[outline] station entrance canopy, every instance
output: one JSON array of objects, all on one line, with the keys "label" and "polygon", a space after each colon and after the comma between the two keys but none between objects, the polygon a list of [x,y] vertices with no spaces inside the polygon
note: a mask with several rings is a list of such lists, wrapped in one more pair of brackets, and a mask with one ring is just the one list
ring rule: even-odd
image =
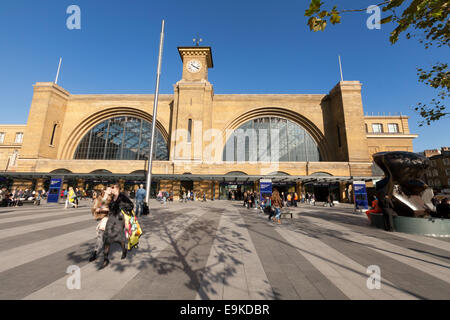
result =
[{"label": "station entrance canopy", "polygon": [[[219,175],[175,174],[152,174],[152,181],[170,180],[177,181],[216,181],[222,183],[249,183],[258,181],[261,179],[271,179],[273,183],[292,183],[296,182],[307,183],[329,183],[340,182],[369,181],[378,180],[382,178],[381,176],[329,176],[315,175],[305,176],[283,175]],[[33,179],[57,177],[62,177],[70,179],[98,179],[115,181],[120,179],[129,180],[140,180],[145,181],[146,173],[132,174],[96,173],[81,174],[83,173],[42,173],[10,172],[3,172],[0,176],[13,179],[25,179],[23,180]]]}]

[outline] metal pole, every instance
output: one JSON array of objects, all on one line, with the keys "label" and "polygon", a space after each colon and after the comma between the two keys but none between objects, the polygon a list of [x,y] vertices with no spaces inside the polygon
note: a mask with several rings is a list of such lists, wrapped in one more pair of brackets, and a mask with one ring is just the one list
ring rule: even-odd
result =
[{"label": "metal pole", "polygon": [[343,81],[343,75],[342,70],[341,59],[339,55],[339,63],[340,69],[341,81]]},{"label": "metal pole", "polygon": [[156,86],[154,98],[153,112],[152,123],[152,128],[151,137],[150,150],[148,168],[146,188],[146,202],[149,203],[151,184],[152,166],[152,162],[153,150],[154,144],[155,130],[157,115],[157,107],[159,90],[160,74],[161,70],[162,56],[164,36],[164,31],[165,21],[162,19],[162,23],[160,39],[159,54],[157,71]]},{"label": "metal pole", "polygon": [[57,74],[55,80],[55,84],[57,84],[60,70],[62,59],[62,57],[60,57],[59,65],[58,67]]}]

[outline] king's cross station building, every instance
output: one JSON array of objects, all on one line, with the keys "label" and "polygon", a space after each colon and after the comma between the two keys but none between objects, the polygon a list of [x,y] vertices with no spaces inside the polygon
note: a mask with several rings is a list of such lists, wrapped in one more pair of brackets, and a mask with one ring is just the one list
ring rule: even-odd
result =
[{"label": "king's cross station building", "polygon": [[[178,47],[182,65],[181,79],[174,86],[174,94],[160,94],[158,101],[152,175],[152,195],[158,190],[172,192],[176,200],[184,190],[192,190],[198,194],[205,192],[208,199],[226,199],[231,190],[242,192],[250,190],[259,191],[259,179],[269,179],[282,192],[314,192],[319,201],[332,191],[336,200],[347,202],[351,196],[351,183],[355,180],[363,180],[369,188],[383,174],[373,166],[372,154],[382,151],[413,151],[412,140],[418,136],[409,132],[407,116],[364,116],[361,92],[362,84],[358,81],[341,81],[326,94],[215,94],[213,84],[208,81],[208,70],[214,66],[211,47]],[[0,184],[12,190],[18,188],[38,190],[48,188],[49,180],[56,176],[64,178],[64,189],[69,185],[86,190],[98,188],[112,180],[119,182],[125,190],[134,190],[146,179],[151,132],[154,96],[150,94],[72,94],[53,82],[39,82],[35,84],[27,123],[23,125],[0,125]]]}]

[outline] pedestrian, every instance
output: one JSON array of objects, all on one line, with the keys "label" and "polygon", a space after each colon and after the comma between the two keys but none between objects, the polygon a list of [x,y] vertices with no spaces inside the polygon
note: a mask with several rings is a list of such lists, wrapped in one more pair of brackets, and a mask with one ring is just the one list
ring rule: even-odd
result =
[{"label": "pedestrian", "polygon": [[382,211],[378,203],[378,200],[376,196],[372,196],[372,198],[371,205],[372,209],[366,211],[366,214],[369,220],[370,223],[371,221],[370,213],[382,213]]},{"label": "pedestrian", "polygon": [[271,198],[268,196],[266,196],[264,203],[264,211],[267,215],[268,213],[268,221],[271,221],[272,217],[275,215],[275,211],[273,207],[272,206]]},{"label": "pedestrian", "polygon": [[75,191],[74,193],[73,187],[69,187],[69,193],[68,191],[65,203],[65,208],[63,209],[67,209],[67,208],[69,204],[74,207],[77,208],[77,206],[75,202],[76,196]]},{"label": "pedestrian", "polygon": [[297,194],[298,193],[294,193],[294,205],[296,208],[298,204],[297,204],[299,200],[299,198]]},{"label": "pedestrian", "polygon": [[75,203],[78,208],[79,203],[79,199],[81,199],[80,196],[81,196],[80,191],[78,188],[75,188]]},{"label": "pedestrian", "polygon": [[23,192],[21,188],[17,189],[16,189],[14,193],[14,206],[17,207],[19,206],[21,202],[20,199],[22,198]]},{"label": "pedestrian", "polygon": [[165,205],[167,199],[166,194],[166,193],[164,190],[162,193],[162,204]]},{"label": "pedestrian", "polygon": [[327,199],[327,205],[328,203],[329,207],[333,207],[334,205],[333,201],[333,197],[331,193],[329,193]]},{"label": "pedestrian", "polygon": [[106,223],[104,234],[104,258],[102,268],[106,267],[109,263],[109,256],[110,248],[113,243],[120,243],[122,250],[122,254],[121,259],[125,259],[127,254],[127,241],[125,233],[125,219],[123,215],[122,210],[126,212],[131,212],[135,206],[132,202],[125,194],[121,192],[118,184],[110,184],[111,196],[111,201],[109,204],[109,210],[108,219]]},{"label": "pedestrian", "polygon": [[247,207],[247,200],[248,202],[247,196],[247,192],[244,192],[243,197],[244,203],[243,201],[243,206],[246,207]]},{"label": "pedestrian", "polygon": [[272,194],[271,203],[275,210],[275,214],[276,214],[275,218],[273,220],[275,223],[277,220],[278,224],[281,224],[281,218],[280,220],[281,214],[281,209],[283,206],[283,202],[281,198],[277,189],[274,189],[273,193]]},{"label": "pedestrian", "polygon": [[385,230],[390,232],[395,231],[394,226],[393,217],[398,215],[397,214],[394,210],[394,206],[391,199],[390,199],[388,195],[386,195],[384,199],[380,203],[380,207],[381,207],[384,219]]},{"label": "pedestrian", "polygon": [[315,196],[313,192],[311,195],[310,193],[310,203],[314,204],[312,205],[315,206],[315,201],[316,203],[315,198]]},{"label": "pedestrian", "polygon": [[254,201],[253,197],[253,193],[249,192],[248,194],[247,192],[247,200],[248,204],[247,209],[249,209],[253,207],[253,201]]},{"label": "pedestrian", "polygon": [[144,188],[143,184],[140,184],[139,189],[137,190],[135,199],[136,203],[136,216],[140,217],[143,213],[144,202],[146,195],[146,191]]},{"label": "pedestrian", "polygon": [[33,204],[37,206],[38,205],[40,205],[41,197],[41,190],[35,193],[34,203]]},{"label": "pedestrian", "polygon": [[98,195],[97,191],[93,190],[91,194],[91,199],[93,203],[96,199]]},{"label": "pedestrian", "polygon": [[109,208],[109,204],[112,200],[111,189],[109,186],[106,191],[104,191],[94,194],[97,196],[94,200],[92,204],[91,211],[94,218],[97,222],[96,233],[96,243],[94,249],[91,254],[89,258],[89,262],[94,261],[99,253],[103,250],[104,242],[104,234],[108,218]]}]

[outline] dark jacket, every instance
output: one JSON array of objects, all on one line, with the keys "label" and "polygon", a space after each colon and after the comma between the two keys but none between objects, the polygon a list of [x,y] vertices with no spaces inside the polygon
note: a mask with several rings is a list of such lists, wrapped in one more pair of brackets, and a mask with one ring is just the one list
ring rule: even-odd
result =
[{"label": "dark jacket", "polygon": [[124,218],[121,212],[122,210],[126,212],[131,212],[134,206],[131,200],[124,194],[120,193],[117,199],[110,202],[109,207],[110,211],[108,220],[106,226],[104,236],[105,243],[120,242],[126,242],[125,231],[125,223]]}]

